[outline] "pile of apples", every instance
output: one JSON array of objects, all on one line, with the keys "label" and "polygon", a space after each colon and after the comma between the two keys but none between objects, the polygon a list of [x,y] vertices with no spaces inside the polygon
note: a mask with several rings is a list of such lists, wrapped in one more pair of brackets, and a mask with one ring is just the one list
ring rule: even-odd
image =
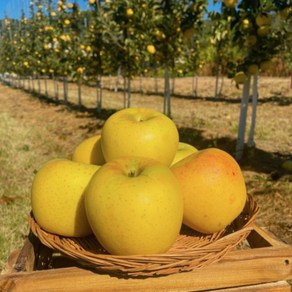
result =
[{"label": "pile of apples", "polygon": [[42,228],[48,232],[68,237],[82,237],[94,234],[99,243],[111,254],[119,255],[156,254],[167,252],[174,243],[179,235],[182,223],[199,232],[209,234],[222,230],[234,220],[242,211],[246,202],[246,186],[240,167],[233,157],[223,150],[212,148],[198,150],[192,145],[180,142],[178,130],[174,122],[162,113],[151,109],[141,108],[130,108],[115,112],[105,121],[101,134],[86,139],[76,146],[72,159],[53,159],[45,163],[37,172],[32,182],[31,195],[32,211],[35,219]]}]

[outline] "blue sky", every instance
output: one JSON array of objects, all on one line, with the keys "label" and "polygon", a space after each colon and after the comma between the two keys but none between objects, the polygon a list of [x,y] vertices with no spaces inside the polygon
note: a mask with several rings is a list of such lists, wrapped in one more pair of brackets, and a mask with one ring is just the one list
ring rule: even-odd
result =
[{"label": "blue sky", "polygon": [[[0,19],[3,19],[6,14],[10,18],[17,18],[20,16],[20,12],[23,7],[25,13],[29,14],[28,6],[29,8],[29,3],[34,0],[0,0]],[[84,10],[86,7],[87,0],[77,0],[77,1]],[[211,0],[209,5],[209,9],[214,10],[213,1]]]}]

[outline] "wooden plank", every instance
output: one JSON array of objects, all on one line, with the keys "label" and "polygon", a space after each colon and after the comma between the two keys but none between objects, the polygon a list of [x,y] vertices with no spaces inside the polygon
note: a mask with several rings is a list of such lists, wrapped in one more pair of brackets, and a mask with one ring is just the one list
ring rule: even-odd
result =
[{"label": "wooden plank", "polygon": [[102,289],[104,291],[153,291],[153,289],[161,291],[195,291],[216,289],[257,284],[292,279],[292,247],[275,247],[254,249],[239,251],[233,251],[228,254],[219,263],[210,265],[208,267],[190,272],[171,275],[163,277],[139,279],[127,278],[120,278],[107,274],[99,274],[89,270],[73,267],[58,269],[53,269],[44,271],[28,272],[6,275],[0,277],[0,290],[3,291],[19,291],[23,292],[28,291],[94,291]]},{"label": "wooden plank", "polygon": [[291,292],[291,285],[285,281],[280,281],[276,282],[268,283],[252,285],[236,287],[237,288],[230,288],[217,290],[208,290],[213,292],[217,291],[224,292]]},{"label": "wooden plank", "polygon": [[283,241],[279,239],[272,233],[265,228],[260,227],[256,225],[254,225],[252,230],[247,239],[249,243],[251,248],[256,248],[272,246],[287,246],[289,245],[283,242]]}]

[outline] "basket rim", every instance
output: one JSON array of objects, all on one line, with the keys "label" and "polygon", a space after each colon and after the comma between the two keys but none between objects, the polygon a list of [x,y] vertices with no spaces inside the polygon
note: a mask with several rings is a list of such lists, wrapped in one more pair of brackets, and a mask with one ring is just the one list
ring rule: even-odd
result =
[{"label": "basket rim", "polygon": [[[226,228],[214,234],[202,234],[191,229],[183,225],[180,233],[174,245],[166,253],[145,255],[112,255],[106,252],[98,242],[94,235],[92,235],[82,238],[65,237],[50,233],[42,229],[35,220],[31,211],[29,217],[29,225],[32,232],[44,245],[52,249],[68,256],[76,260],[86,266],[104,272],[110,272],[121,273],[125,275],[135,277],[140,276],[144,277],[166,275],[184,271],[190,271],[211,264],[220,260],[229,251],[241,243],[249,234],[252,231],[259,208],[252,196],[248,195],[245,208],[239,216]],[[184,235],[183,229],[187,230]]]}]

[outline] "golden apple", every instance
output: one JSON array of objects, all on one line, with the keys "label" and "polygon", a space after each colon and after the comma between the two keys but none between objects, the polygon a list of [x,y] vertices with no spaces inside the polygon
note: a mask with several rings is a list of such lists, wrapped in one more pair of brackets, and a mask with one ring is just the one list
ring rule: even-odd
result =
[{"label": "golden apple", "polygon": [[252,64],[248,66],[247,70],[250,75],[254,75],[258,73],[259,71],[259,66],[256,64]]},{"label": "golden apple", "polygon": [[158,30],[156,30],[155,33],[156,39],[159,41],[161,41],[165,39],[166,37],[166,36],[162,31]]},{"label": "golden apple", "polygon": [[78,67],[76,70],[76,72],[78,75],[82,75],[84,72],[84,68],[82,67]]},{"label": "golden apple", "polygon": [[178,148],[174,158],[171,165],[173,165],[177,162],[190,155],[198,151],[199,150],[192,145],[187,143],[181,142],[179,142]]},{"label": "golden apple", "polygon": [[264,14],[261,14],[257,15],[255,20],[257,25],[257,26],[261,27],[262,26],[266,26],[271,24],[271,19],[269,15]]},{"label": "golden apple", "polygon": [[87,219],[84,204],[84,191],[93,174],[99,169],[99,166],[74,162],[66,159],[54,159],[45,163],[37,172],[33,180],[31,191],[31,199],[32,211],[35,219],[42,228],[48,232],[64,236],[75,237],[79,237],[86,236],[92,233],[90,226]]},{"label": "golden apple", "polygon": [[105,164],[95,173],[87,187],[85,194],[85,205],[87,217],[94,234],[103,247],[111,254],[119,255],[156,254],[165,252],[173,245],[177,238],[182,224],[183,210],[183,199],[178,182],[169,167],[162,164],[152,159],[140,157],[124,157]]},{"label": "golden apple", "polygon": [[150,44],[151,45],[147,45],[147,48],[146,48],[149,53],[151,54],[155,54],[156,53],[156,49],[155,46]]},{"label": "golden apple", "polygon": [[91,137],[84,139],[81,143],[77,145],[73,152],[72,159],[73,161],[78,162],[90,164],[103,165],[105,162],[101,147],[101,143],[100,141],[101,135],[96,135]]},{"label": "golden apple", "polygon": [[270,31],[270,26],[268,25],[263,25],[265,26],[260,26],[257,30],[257,35],[261,36],[259,37],[264,37],[268,35],[269,35]]},{"label": "golden apple", "polygon": [[251,27],[251,23],[250,23],[249,19],[243,19],[242,22],[242,28],[245,30],[250,28]]},{"label": "golden apple", "polygon": [[237,72],[233,78],[237,85],[238,84],[244,84],[245,80],[246,82],[247,77],[243,71],[238,71],[240,72]]},{"label": "golden apple", "polygon": [[283,8],[280,12],[281,17],[285,19],[289,18],[288,17],[292,12],[292,8],[290,7],[287,7]]},{"label": "golden apple", "polygon": [[237,0],[224,0],[224,4],[225,4],[227,8],[235,8],[237,4]]},{"label": "golden apple", "polygon": [[137,156],[151,158],[159,161],[169,166],[172,162],[177,150],[179,141],[179,136],[177,128],[174,122],[165,115],[153,109],[141,108],[128,108],[117,112],[112,115],[105,121],[101,134],[101,145],[103,154],[107,162],[120,157],[129,156]]},{"label": "golden apple", "polygon": [[245,205],[247,197],[245,183],[243,175],[239,166],[235,159],[225,151],[215,148],[209,148],[197,152],[176,163],[171,168],[177,179],[181,187],[184,199],[184,214],[183,223],[191,228],[203,233],[212,233],[217,232],[223,229],[233,221],[242,211]]},{"label": "golden apple", "polygon": [[254,35],[249,35],[246,37],[245,44],[247,47],[251,47],[255,45],[257,42],[257,37]]},{"label": "golden apple", "polygon": [[127,18],[128,16],[129,18],[133,16],[134,14],[134,12],[132,8],[128,8],[126,11]]}]

